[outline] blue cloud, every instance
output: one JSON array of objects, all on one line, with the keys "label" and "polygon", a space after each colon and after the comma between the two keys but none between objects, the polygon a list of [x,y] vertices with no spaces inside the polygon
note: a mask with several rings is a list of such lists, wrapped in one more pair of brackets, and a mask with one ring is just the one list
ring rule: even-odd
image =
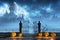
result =
[{"label": "blue cloud", "polygon": [[[51,27],[52,29],[54,29],[54,28],[56,29],[55,27],[59,28],[60,25],[59,25],[60,21],[59,21],[60,20],[60,14],[59,14],[60,12],[59,11],[60,11],[60,9],[58,8],[59,7],[51,3],[52,5],[50,6],[50,4],[47,5],[43,5],[41,4],[41,5],[40,4],[37,6],[37,5],[32,5],[30,4],[30,5],[27,5],[27,4],[26,5],[25,4],[21,5],[21,4],[18,5],[17,3],[14,4],[15,9],[14,10],[13,13],[8,13],[8,12],[6,12],[4,14],[2,14],[3,16],[0,16],[0,28],[1,26],[5,26],[6,27],[8,25],[11,28],[13,27],[14,30],[16,31],[15,29],[16,29],[16,26],[17,26],[17,28],[19,28],[19,21],[20,21],[20,19],[22,19],[24,23],[26,22],[29,21],[29,27],[32,27],[30,29],[32,28],[33,29],[33,23],[35,21],[37,22],[39,20],[41,21],[42,26],[41,26],[43,28],[46,27],[46,24],[48,29],[48,30],[45,30],[50,32],[50,29],[49,29]],[[9,7],[6,8],[10,10]],[[33,30],[31,31],[32,34]],[[4,24],[2,25],[2,23]],[[12,24],[10,25],[10,23]],[[13,30],[11,30],[12,32]],[[7,23],[9,23],[7,24]],[[16,24],[18,24],[16,25]],[[7,27],[7,28],[9,28]],[[1,10],[1,9],[0,9]],[[0,14],[1,15],[1,14]],[[22,15],[23,14],[23,15]],[[53,23],[53,24],[52,24]],[[14,25],[13,24],[14,24]],[[10,26],[11,26],[11,27]],[[57,26],[58,26],[58,27]],[[9,30],[10,31],[10,30]],[[53,30],[52,31],[53,31]]]}]

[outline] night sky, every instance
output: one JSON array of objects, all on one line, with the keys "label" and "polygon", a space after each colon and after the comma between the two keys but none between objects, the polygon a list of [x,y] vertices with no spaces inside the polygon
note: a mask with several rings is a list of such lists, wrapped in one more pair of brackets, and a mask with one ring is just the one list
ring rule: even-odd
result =
[{"label": "night sky", "polygon": [[[22,20],[23,23],[25,23],[25,25],[22,26],[27,26],[27,24],[29,25],[30,28],[29,28],[29,33],[34,33],[34,28],[35,27],[33,23],[34,22],[37,23],[37,21],[41,21],[41,30],[43,32],[43,31],[48,31],[48,32],[60,32],[60,0],[0,0],[0,32],[19,32],[19,21]],[[13,8],[12,8],[12,12],[10,11],[10,7],[13,6]],[[22,16],[23,15],[23,16]],[[27,22],[27,23],[26,23]],[[28,23],[29,23],[29,24]],[[44,29],[44,30],[43,30]]]}]

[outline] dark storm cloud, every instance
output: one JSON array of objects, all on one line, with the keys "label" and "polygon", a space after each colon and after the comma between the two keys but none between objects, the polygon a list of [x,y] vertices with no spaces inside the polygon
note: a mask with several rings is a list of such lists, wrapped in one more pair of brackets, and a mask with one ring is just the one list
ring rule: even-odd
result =
[{"label": "dark storm cloud", "polygon": [[[22,3],[31,3],[29,4],[35,3],[39,3],[46,4],[51,3],[55,3],[59,0],[0,0],[0,2],[7,2],[11,3],[15,2]],[[34,1],[35,1],[35,2],[34,3]]]},{"label": "dark storm cloud", "polygon": [[[59,0],[33,0],[33,1],[32,0],[0,0],[0,3],[4,2],[11,3],[13,5],[14,2],[15,2],[20,5],[20,4],[25,4],[28,5],[27,10],[25,9],[28,13],[29,13],[30,18],[32,19],[29,21],[38,20],[39,19],[40,20],[40,19],[44,21],[42,23],[44,24],[45,23],[47,22],[49,27],[49,23],[51,24],[49,20],[49,19],[52,20],[52,22],[54,22],[55,23],[57,20],[60,20],[60,14],[59,14],[60,13],[60,1]],[[20,21],[20,17],[18,19],[17,16],[14,14],[9,13],[9,14],[6,14],[1,17],[0,17],[0,23],[2,24],[2,23],[5,23],[6,24],[6,23],[10,23],[10,22],[16,22],[17,20]],[[53,9],[53,11],[52,12],[48,12],[48,10],[46,11],[46,8],[52,7],[50,8],[51,11]],[[43,8],[46,7],[43,11]],[[55,24],[53,24],[53,26],[56,27],[54,26]],[[57,16],[59,16],[59,18]],[[54,20],[56,21],[54,22]],[[22,6],[21,7],[23,8]],[[54,15],[57,14],[57,15]],[[12,24],[13,25],[13,23]],[[43,25],[43,26],[45,26]],[[30,5],[29,4],[30,4]],[[28,11],[27,11],[28,10]],[[20,15],[19,15],[20,16]],[[28,18],[29,18],[29,17]],[[52,19],[53,19],[53,20]],[[48,22],[47,21],[48,21]],[[60,22],[60,21],[59,22]],[[17,22],[18,23],[18,22]],[[16,24],[15,24],[16,25]],[[60,24],[59,24],[60,25]],[[16,27],[15,28],[16,28]]]},{"label": "dark storm cloud", "polygon": [[[38,4],[38,6],[37,5],[34,5],[34,2],[32,0],[0,0],[0,2],[8,2],[8,3],[13,3],[13,2],[22,3],[24,4],[24,3],[27,3],[32,5],[32,7],[31,6],[29,8],[31,7],[31,10],[29,11],[37,9],[37,10],[40,10],[42,15],[42,14],[44,17],[47,17],[52,14],[46,12],[46,10],[42,10],[40,7],[42,7],[42,8],[46,6],[46,7],[49,6],[51,4],[51,8],[54,9],[54,11],[58,12],[58,11],[60,11],[59,5],[58,4],[59,4],[59,0],[36,0],[36,2],[35,3]],[[7,17],[7,20],[5,16],[3,17],[3,20],[2,19],[0,19],[2,23],[4,21],[8,20],[9,21],[9,18]],[[13,19],[14,20],[14,18],[12,16],[11,19]],[[33,6],[32,3],[33,3]],[[39,8],[40,8],[40,9]],[[5,17],[5,18],[4,17]],[[4,19],[5,19],[5,20]],[[10,21],[11,21],[11,20]]]}]

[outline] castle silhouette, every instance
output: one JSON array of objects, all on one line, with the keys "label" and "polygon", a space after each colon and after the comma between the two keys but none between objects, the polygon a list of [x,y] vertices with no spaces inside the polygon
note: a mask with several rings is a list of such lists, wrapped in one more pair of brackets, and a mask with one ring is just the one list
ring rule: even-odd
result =
[{"label": "castle silhouette", "polygon": [[[37,24],[38,26],[38,33],[42,32],[41,31],[41,24],[39,20]],[[22,33],[22,22],[20,20],[19,25],[19,32]]]},{"label": "castle silhouette", "polygon": [[[14,3],[11,3],[10,6],[9,10],[10,8],[10,13],[13,14],[14,12]],[[42,32],[41,31],[41,24],[39,20],[37,24],[38,26],[38,33]],[[24,24],[20,21],[19,24],[19,32],[22,33],[22,27],[23,29],[22,24]],[[23,16],[24,17],[22,13],[22,17],[17,18],[18,20],[24,20]]]}]

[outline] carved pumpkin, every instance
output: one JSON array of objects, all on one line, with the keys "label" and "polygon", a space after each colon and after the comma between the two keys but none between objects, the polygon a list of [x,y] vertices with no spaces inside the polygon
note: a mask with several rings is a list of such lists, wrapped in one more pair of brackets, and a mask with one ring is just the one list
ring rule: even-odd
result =
[{"label": "carved pumpkin", "polygon": [[14,33],[13,31],[11,34],[11,37],[15,37],[16,35],[15,31]]},{"label": "carved pumpkin", "polygon": [[39,33],[38,36],[41,37],[42,37],[42,33]]},{"label": "carved pumpkin", "polygon": [[55,33],[51,33],[51,37],[56,37],[56,34]]},{"label": "carved pumpkin", "polygon": [[44,33],[45,37],[48,37],[50,35],[48,34],[50,33],[46,32]]},{"label": "carved pumpkin", "polygon": [[19,33],[18,36],[21,37],[22,37],[22,33]]}]

